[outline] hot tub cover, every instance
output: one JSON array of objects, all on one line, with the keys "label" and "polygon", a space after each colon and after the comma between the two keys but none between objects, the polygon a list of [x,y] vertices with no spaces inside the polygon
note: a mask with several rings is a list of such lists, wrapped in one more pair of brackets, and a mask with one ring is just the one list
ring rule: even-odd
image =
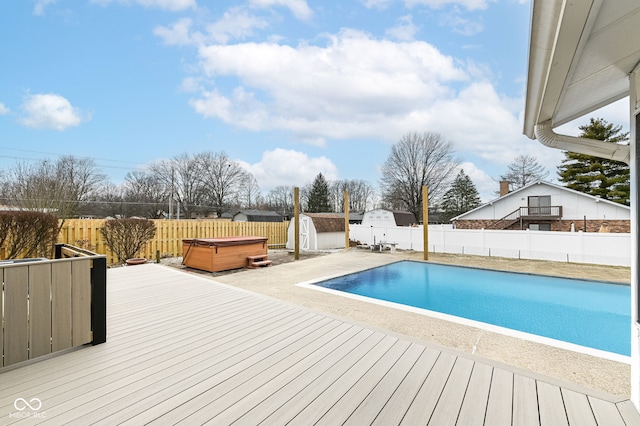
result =
[{"label": "hot tub cover", "polygon": [[243,245],[255,243],[265,243],[268,239],[267,237],[251,236],[235,236],[231,237],[208,238],[196,239],[183,239],[183,243],[186,244],[200,246],[210,246],[221,247],[228,246]]}]

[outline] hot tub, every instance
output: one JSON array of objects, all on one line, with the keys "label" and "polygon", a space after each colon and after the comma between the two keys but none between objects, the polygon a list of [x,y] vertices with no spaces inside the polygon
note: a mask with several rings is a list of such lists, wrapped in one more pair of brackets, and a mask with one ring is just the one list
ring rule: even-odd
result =
[{"label": "hot tub", "polygon": [[223,271],[245,267],[248,265],[248,256],[267,255],[267,237],[246,236],[236,237],[225,237],[206,239],[183,239],[183,264],[188,267],[213,272]]}]

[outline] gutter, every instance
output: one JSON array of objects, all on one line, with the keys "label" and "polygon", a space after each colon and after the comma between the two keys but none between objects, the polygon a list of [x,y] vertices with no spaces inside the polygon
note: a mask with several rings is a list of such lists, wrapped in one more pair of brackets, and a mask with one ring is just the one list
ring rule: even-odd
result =
[{"label": "gutter", "polygon": [[630,164],[630,146],[604,141],[558,134],[553,131],[550,120],[536,125],[535,126],[535,136],[542,144],[549,147],[592,156],[613,160]]}]

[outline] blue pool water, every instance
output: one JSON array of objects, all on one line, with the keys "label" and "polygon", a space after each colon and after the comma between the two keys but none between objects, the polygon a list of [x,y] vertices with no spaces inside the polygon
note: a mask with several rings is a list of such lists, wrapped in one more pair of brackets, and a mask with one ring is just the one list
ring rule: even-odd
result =
[{"label": "blue pool water", "polygon": [[607,283],[531,275],[408,261],[404,261],[336,278],[315,284],[322,287],[439,312],[623,355],[630,356],[630,286]]}]

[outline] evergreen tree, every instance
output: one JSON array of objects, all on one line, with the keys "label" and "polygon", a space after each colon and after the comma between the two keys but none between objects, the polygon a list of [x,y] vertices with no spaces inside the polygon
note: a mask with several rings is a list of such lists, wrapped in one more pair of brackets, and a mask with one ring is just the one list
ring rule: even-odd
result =
[{"label": "evergreen tree", "polygon": [[309,191],[307,207],[306,212],[331,212],[329,187],[327,182],[321,172],[315,178]]},{"label": "evergreen tree", "polygon": [[529,155],[519,155],[513,162],[508,165],[507,173],[500,176],[500,181],[508,181],[510,184],[510,189],[515,190],[523,187],[531,183],[544,180],[549,174],[545,167],[538,163],[536,157]]},{"label": "evergreen tree", "polygon": [[[568,188],[608,200],[628,205],[630,198],[630,175],[629,166],[621,162],[570,152],[564,152],[565,157],[558,169],[559,181],[564,183]],[[590,123],[579,127],[582,132],[581,137],[615,143],[623,142],[628,140],[628,133],[621,133],[623,126],[610,124],[606,120],[590,118]]]},{"label": "evergreen tree", "polygon": [[452,218],[456,216],[478,207],[481,203],[478,191],[469,177],[461,169],[443,198],[442,208],[444,213],[443,219],[447,222]]}]

